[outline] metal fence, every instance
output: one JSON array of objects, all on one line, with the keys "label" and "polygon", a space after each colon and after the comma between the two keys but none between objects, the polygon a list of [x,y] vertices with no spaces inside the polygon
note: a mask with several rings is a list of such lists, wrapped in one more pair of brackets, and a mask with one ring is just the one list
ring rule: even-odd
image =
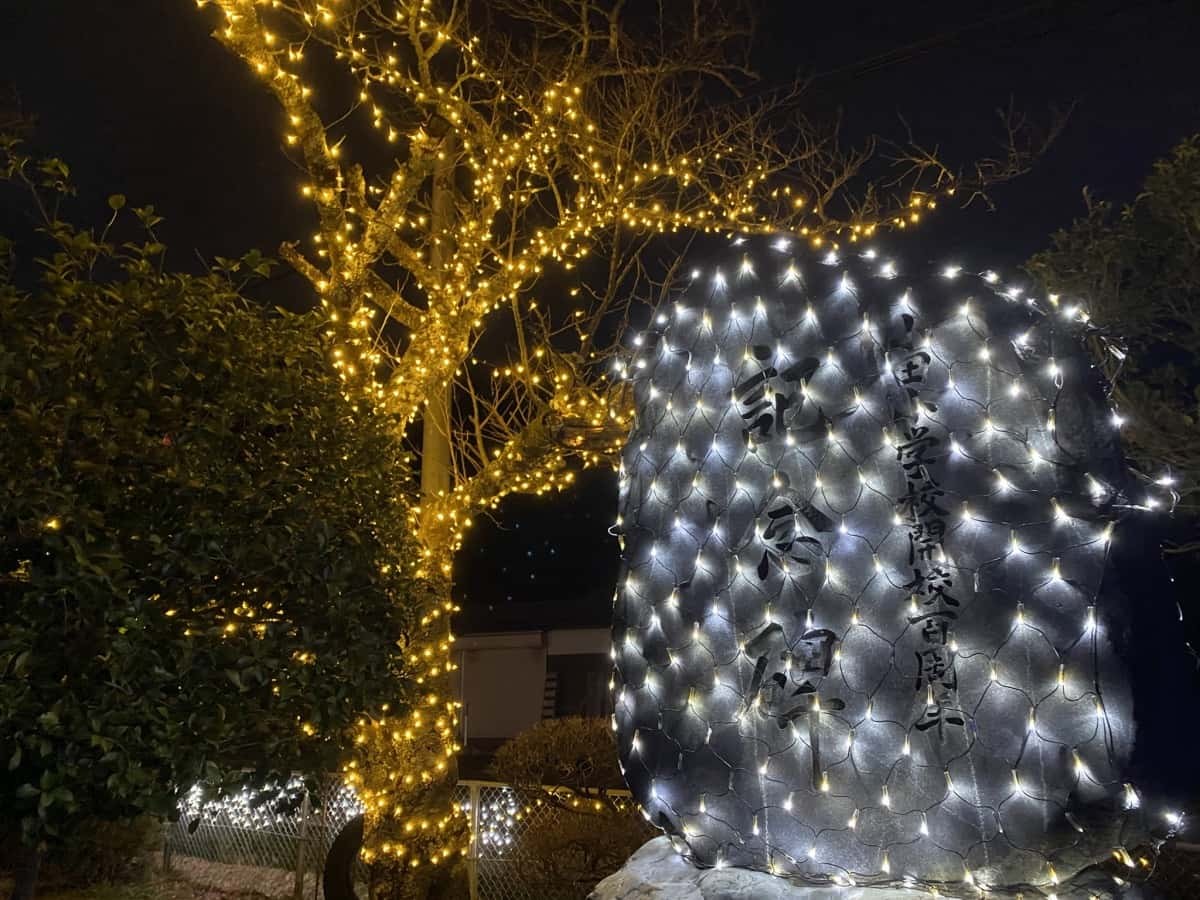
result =
[{"label": "metal fence", "polygon": [[[324,779],[316,795],[310,795],[298,778],[271,791],[254,793],[247,791],[217,800],[206,800],[200,788],[194,788],[182,804],[178,821],[169,827],[164,842],[164,858],[168,867],[190,868],[206,880],[219,881],[224,888],[252,887],[273,896],[290,894],[297,899],[305,895],[306,879],[311,896],[319,896],[320,876],[329,847],[345,824],[362,810],[353,790],[335,778]],[[211,864],[196,866],[191,860]]]},{"label": "metal fence", "polygon": [[[320,877],[329,848],[343,826],[362,810],[352,790],[334,778],[323,782],[320,795],[309,797],[297,779],[265,798],[247,792],[217,801],[205,801],[197,789],[184,802],[179,820],[169,827],[164,844],[164,854],[173,867],[200,871],[200,877],[228,889],[250,889],[276,897],[320,897]],[[531,850],[524,839],[533,829],[557,827],[573,813],[546,799],[546,792],[525,792],[504,784],[482,781],[459,781],[453,798],[469,819],[474,839],[467,860],[471,900],[543,900],[544,888],[529,881]],[[632,826],[642,821],[631,801],[628,808]]]},{"label": "metal fence", "polygon": [[[524,791],[505,784],[483,781],[459,781],[456,798],[469,818],[471,830],[475,836],[468,859],[471,900],[541,900],[566,892],[566,896],[577,897],[579,885],[554,884],[537,878],[538,861],[544,864],[545,847],[530,839],[535,831],[543,835],[562,831],[574,819],[577,828],[580,820],[571,805],[587,803],[567,792],[554,799],[556,789],[548,786],[539,791]],[[636,837],[639,844],[654,833],[626,790],[607,792],[621,807],[617,814],[628,818],[628,827],[621,830]],[[591,831],[599,841],[602,835]]]},{"label": "metal fence", "polygon": [[472,900],[541,900],[541,893],[527,878],[530,851],[522,839],[530,830],[540,826],[555,826],[565,813],[557,806],[545,803],[540,795],[530,795],[506,785],[475,781],[465,781],[458,784],[457,798],[470,818],[472,832],[475,836],[468,861]]}]

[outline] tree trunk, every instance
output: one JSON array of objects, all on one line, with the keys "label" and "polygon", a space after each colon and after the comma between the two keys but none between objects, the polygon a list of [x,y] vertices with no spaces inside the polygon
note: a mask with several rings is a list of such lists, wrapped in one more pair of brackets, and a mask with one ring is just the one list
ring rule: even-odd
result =
[{"label": "tree trunk", "polygon": [[[449,492],[452,482],[452,459],[450,443],[450,385],[445,385],[434,389],[428,398],[422,425],[421,482],[422,502],[427,505],[442,492]],[[431,203],[431,233],[445,235],[454,218],[454,181],[455,155],[452,135],[443,138],[442,153],[434,167]],[[452,250],[444,241],[431,248],[431,263],[435,269],[448,259]]]},{"label": "tree trunk", "polygon": [[33,900],[42,859],[44,854],[40,848],[22,845],[14,873],[14,883],[9,900]]},{"label": "tree trunk", "polygon": [[422,502],[427,505],[441,493],[449,492],[451,485],[451,456],[449,440],[449,418],[450,392],[447,386],[428,398],[424,409],[422,427],[421,486]]}]

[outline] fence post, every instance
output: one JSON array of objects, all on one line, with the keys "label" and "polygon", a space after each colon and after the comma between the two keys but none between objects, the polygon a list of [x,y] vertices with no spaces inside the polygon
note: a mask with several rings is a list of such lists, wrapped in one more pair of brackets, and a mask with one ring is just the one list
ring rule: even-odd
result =
[{"label": "fence post", "polygon": [[470,900],[479,900],[478,883],[478,874],[480,850],[479,832],[481,787],[478,782],[471,782],[469,786],[470,820],[470,850],[468,858],[468,869]]},{"label": "fence post", "polygon": [[328,814],[332,799],[337,790],[336,776],[326,775],[321,783],[319,837],[318,842],[318,854],[315,860],[312,899],[316,900],[322,888],[322,883],[326,861],[330,847]]},{"label": "fence post", "polygon": [[171,870],[172,857],[171,848],[171,835],[173,824],[169,821],[165,821],[163,827],[162,867],[163,873],[169,873]]},{"label": "fence post", "polygon": [[309,793],[306,788],[301,804],[299,828],[296,857],[295,875],[293,893],[294,900],[302,900],[305,870],[307,835],[309,820],[311,811]]}]

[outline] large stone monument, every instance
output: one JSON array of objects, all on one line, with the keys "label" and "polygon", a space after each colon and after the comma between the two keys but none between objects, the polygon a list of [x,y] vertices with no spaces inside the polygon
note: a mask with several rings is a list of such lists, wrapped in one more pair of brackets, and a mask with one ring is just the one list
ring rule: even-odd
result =
[{"label": "large stone monument", "polygon": [[1136,735],[1127,666],[1110,633],[1128,614],[1105,590],[1105,572],[1114,526],[1126,511],[1163,502],[1163,491],[1126,469],[1118,445],[1120,413],[1109,408],[1083,344],[1097,333],[1086,312],[1056,298],[1026,297],[989,272],[914,271],[858,246],[824,254],[763,238],[737,244],[723,265],[695,270],[689,289],[653,315],[623,374],[632,381],[638,416],[622,460],[619,528],[624,558],[614,612],[614,723],[627,784],[692,868],[744,867],[816,885],[907,885],[953,893],[1012,888],[1048,895],[1102,859],[1135,865],[1129,851],[1158,839],[1177,824],[1176,812],[1131,783],[1127,770]]}]

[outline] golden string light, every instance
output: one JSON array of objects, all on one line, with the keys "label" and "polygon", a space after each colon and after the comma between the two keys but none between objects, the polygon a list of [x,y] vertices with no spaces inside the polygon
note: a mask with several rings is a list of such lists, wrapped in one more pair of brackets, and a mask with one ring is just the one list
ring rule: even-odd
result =
[{"label": "golden string light", "polygon": [[[954,178],[906,192],[889,206],[865,205],[841,220],[830,212],[835,198],[816,177],[803,189],[795,176],[802,157],[757,149],[755,117],[714,121],[713,137],[674,135],[652,152],[656,116],[641,116],[648,140],[623,144],[624,121],[612,121],[603,77],[587,69],[519,75],[495,60],[461,15],[451,18],[430,0],[381,5],[328,0],[196,0],[220,13],[215,36],[260,77],[283,109],[282,143],[305,167],[299,192],[313,207],[319,224],[308,248],[287,244],[280,252],[314,287],[327,318],[331,363],[353,401],[384,407],[406,424],[422,417],[429,402],[459,388],[479,334],[502,310],[529,317],[543,313],[528,292],[549,270],[578,270],[616,229],[652,234],[701,233],[787,234],[816,248],[853,244],[885,228],[910,228],[958,188]],[[490,382],[516,410],[492,433],[465,440],[474,460],[448,490],[425,498],[407,517],[423,549],[409,564],[416,575],[448,581],[453,557],[476,515],[493,511],[513,491],[544,496],[570,487],[578,468],[612,462],[632,418],[629,395],[596,379],[550,346],[524,348],[524,324],[518,323],[523,359],[497,371]],[[401,787],[436,782],[451,768],[458,706],[449,695],[452,602],[432,599],[407,652],[423,694],[400,727],[383,713],[363,724],[354,740],[359,747],[404,746],[403,761],[382,771],[347,770],[369,813],[395,815],[402,831],[434,834],[427,863],[447,859],[447,847],[435,840],[449,819],[412,818]],[[347,136],[356,129],[319,111],[326,91],[313,81],[312,71],[333,72],[355,86],[349,122],[362,118],[396,164],[385,177],[369,181]],[[574,444],[548,437],[543,414],[552,414],[597,436]],[[450,215],[440,214],[429,201],[427,186],[447,174],[454,187]],[[402,352],[387,335],[394,322],[406,333]],[[679,106],[675,125],[689,124],[696,111]],[[409,281],[401,290],[386,273],[399,268]],[[840,185],[841,171],[821,174]],[[414,866],[423,857],[405,848]],[[718,42],[704,52],[724,53]]]}]

